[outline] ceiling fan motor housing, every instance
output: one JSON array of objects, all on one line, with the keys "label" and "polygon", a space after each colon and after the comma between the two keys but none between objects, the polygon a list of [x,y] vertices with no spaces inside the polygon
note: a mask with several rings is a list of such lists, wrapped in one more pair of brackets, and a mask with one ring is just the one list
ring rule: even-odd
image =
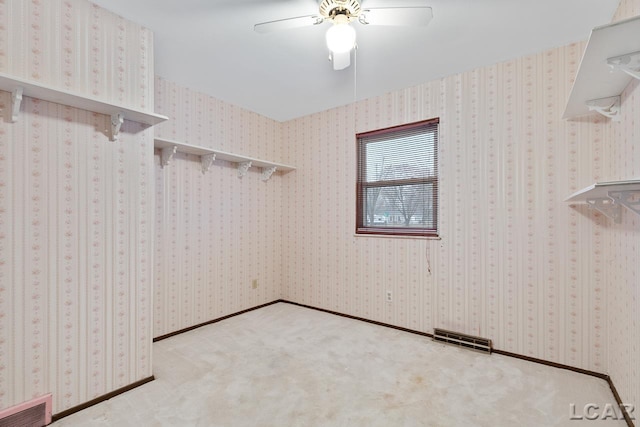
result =
[{"label": "ceiling fan motor housing", "polygon": [[355,19],[360,15],[361,11],[360,3],[356,0],[322,0],[319,7],[319,11],[322,17],[329,20],[333,20],[338,16],[345,16],[349,22]]}]

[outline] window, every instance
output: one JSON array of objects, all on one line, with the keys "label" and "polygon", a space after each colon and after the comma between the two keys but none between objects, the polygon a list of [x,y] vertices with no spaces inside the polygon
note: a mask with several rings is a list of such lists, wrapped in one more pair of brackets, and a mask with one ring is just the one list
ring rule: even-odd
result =
[{"label": "window", "polygon": [[426,121],[360,134],[357,135],[357,181],[356,234],[368,234],[419,236],[437,236],[438,190],[438,130],[439,118]]}]

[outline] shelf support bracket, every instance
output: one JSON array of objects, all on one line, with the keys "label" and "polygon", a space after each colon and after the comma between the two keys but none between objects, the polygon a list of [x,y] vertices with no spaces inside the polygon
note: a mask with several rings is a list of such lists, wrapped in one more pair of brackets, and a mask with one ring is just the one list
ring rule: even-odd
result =
[{"label": "shelf support bracket", "polygon": [[124,121],[124,115],[121,111],[117,113],[111,115],[111,136],[110,140],[112,141],[116,141],[120,132],[121,127]]},{"label": "shelf support bracket", "polygon": [[204,174],[204,173],[208,172],[216,158],[216,154],[214,153],[210,153],[212,154],[205,154],[201,156],[202,173]]},{"label": "shelf support bracket", "polygon": [[165,167],[166,166],[170,163],[174,156],[177,151],[177,146],[168,146],[170,147],[165,147],[161,149],[161,167]]},{"label": "shelf support bracket", "polygon": [[12,111],[11,122],[14,123],[18,120],[20,108],[23,96],[23,87],[16,87],[12,92]]},{"label": "shelf support bracket", "polygon": [[617,70],[623,71],[631,76],[636,79],[640,79],[640,51],[636,52],[618,56],[607,59],[607,63],[612,69]]},{"label": "shelf support bracket", "polygon": [[616,223],[621,223],[621,206],[614,201],[616,200],[609,198],[599,198],[597,199],[587,199],[586,201],[590,208],[595,209],[600,212],[607,217],[611,219]]},{"label": "shelf support bracket", "polygon": [[238,177],[243,178],[241,177],[245,176],[252,164],[251,160],[246,162],[243,162],[238,164]]},{"label": "shelf support bracket", "polygon": [[277,168],[276,166],[268,168],[263,168],[262,177],[262,181],[268,181],[275,172],[276,172]]},{"label": "shelf support bracket", "polygon": [[620,96],[611,97],[598,99],[587,101],[586,105],[589,109],[589,111],[595,111],[600,114],[615,121],[620,121],[620,104],[621,106]]},{"label": "shelf support bracket", "polygon": [[618,191],[614,192],[609,192],[608,195],[614,202],[623,206],[637,214],[640,215],[640,191]]}]

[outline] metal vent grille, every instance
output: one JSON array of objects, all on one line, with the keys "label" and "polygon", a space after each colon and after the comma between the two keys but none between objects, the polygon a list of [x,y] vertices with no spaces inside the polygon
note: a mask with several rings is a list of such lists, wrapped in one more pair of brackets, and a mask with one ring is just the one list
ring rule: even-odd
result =
[{"label": "metal vent grille", "polygon": [[472,336],[455,332],[434,328],[433,340],[471,349],[477,351],[490,354],[492,351],[492,343],[490,339]]},{"label": "metal vent grille", "polygon": [[51,393],[46,395],[4,410],[0,411],[0,427],[42,427],[51,423],[52,397]]},{"label": "metal vent grille", "polygon": [[0,419],[0,427],[41,427],[45,426],[45,420],[46,404],[42,403],[4,418]]}]

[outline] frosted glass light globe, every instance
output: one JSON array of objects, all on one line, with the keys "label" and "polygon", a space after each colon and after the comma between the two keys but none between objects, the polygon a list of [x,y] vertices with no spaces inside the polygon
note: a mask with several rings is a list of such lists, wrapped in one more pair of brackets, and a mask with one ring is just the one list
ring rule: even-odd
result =
[{"label": "frosted glass light globe", "polygon": [[356,33],[354,28],[348,24],[335,24],[329,28],[326,34],[326,38],[327,46],[331,52],[338,53],[344,53],[349,51],[354,47],[356,39]]}]

